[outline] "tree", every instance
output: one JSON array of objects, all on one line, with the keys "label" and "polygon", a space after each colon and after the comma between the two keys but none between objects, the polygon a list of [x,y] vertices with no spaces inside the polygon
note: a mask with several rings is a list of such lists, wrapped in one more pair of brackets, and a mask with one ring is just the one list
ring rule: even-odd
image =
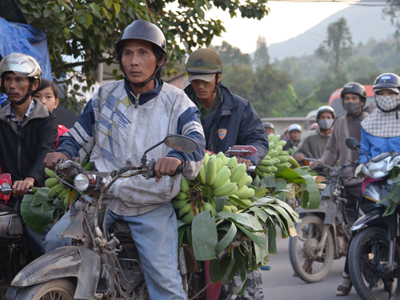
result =
[{"label": "tree", "polygon": [[225,41],[223,41],[221,45],[222,46],[211,46],[210,48],[214,50],[219,53],[220,56],[223,64],[232,66],[239,65],[245,65],[250,66],[251,64],[251,59],[249,54],[243,54],[240,49],[235,47],[231,45]]},{"label": "tree", "polygon": [[388,6],[383,9],[383,13],[387,15],[390,19],[396,30],[395,31],[394,36],[397,42],[398,47],[400,47],[400,0],[388,0],[386,1],[388,5]]},{"label": "tree", "polygon": [[253,64],[254,68],[255,69],[259,68],[263,68],[268,62],[269,64],[269,57],[267,45],[265,37],[259,36],[257,40],[256,46],[256,50],[254,54]]},{"label": "tree", "polygon": [[336,22],[334,22],[328,25],[328,29],[327,30],[328,34],[327,38],[320,46],[316,51],[316,55],[331,62],[331,65],[335,75],[339,75],[340,71],[340,66],[345,60],[351,56],[352,52],[352,47],[353,43],[349,27],[347,26],[347,22],[345,18],[341,18]]},{"label": "tree", "polygon": [[[50,56],[54,77],[58,79],[68,73],[82,81],[86,81],[89,88],[94,82],[94,71],[100,62],[110,64],[115,61],[114,43],[118,40],[122,30],[134,20],[141,19],[150,21],[158,25],[166,35],[168,51],[166,71],[169,75],[175,71],[176,63],[181,61],[186,53],[199,46],[209,46],[214,36],[220,36],[225,29],[220,19],[211,19],[206,17],[207,12],[214,6],[229,11],[231,18],[240,13],[241,17],[261,19],[268,14],[269,9],[264,1],[249,1],[243,2],[239,0],[230,1],[214,0],[154,0],[150,1],[130,0],[50,0],[46,1],[26,0],[18,0],[19,3],[28,23],[47,32]],[[76,103],[76,99],[70,99],[69,107]],[[74,62],[66,62],[67,57],[73,57]],[[81,67],[82,73],[76,71],[75,67]],[[71,77],[65,83],[71,84]],[[176,6],[176,10],[171,9]]]}]

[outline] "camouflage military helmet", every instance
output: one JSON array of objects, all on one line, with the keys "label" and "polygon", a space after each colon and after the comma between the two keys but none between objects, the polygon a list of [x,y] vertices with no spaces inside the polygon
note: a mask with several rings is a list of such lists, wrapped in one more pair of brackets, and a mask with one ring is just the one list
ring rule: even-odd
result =
[{"label": "camouflage military helmet", "polygon": [[222,63],[221,59],[219,55],[216,51],[206,48],[200,48],[192,53],[189,57],[186,66],[186,71],[189,73],[213,74],[218,73],[222,73]]}]

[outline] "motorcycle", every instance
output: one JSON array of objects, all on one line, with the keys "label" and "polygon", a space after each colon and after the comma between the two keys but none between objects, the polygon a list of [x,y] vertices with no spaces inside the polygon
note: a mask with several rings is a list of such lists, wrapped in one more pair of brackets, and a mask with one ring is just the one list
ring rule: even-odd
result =
[{"label": "motorcycle", "polygon": [[21,218],[18,214],[15,207],[6,204],[10,196],[12,190],[11,185],[11,174],[1,174],[0,177],[0,229],[0,266],[2,270],[0,274],[0,299],[5,299],[7,291],[10,286],[12,280],[17,273],[23,269],[23,267],[33,260],[33,258],[27,239],[25,235]]},{"label": "motorcycle", "polygon": [[[146,153],[163,143],[176,150],[188,153],[196,151],[197,143],[192,139],[178,135],[169,135],[161,142],[146,150],[139,164],[133,164],[128,160],[126,166],[108,173],[90,172],[85,170],[75,161],[62,159],[57,165],[54,172],[57,178],[74,189],[81,194],[85,193],[91,197],[89,202],[86,197],[81,196],[70,208],[70,224],[62,236],[73,238],[73,245],[60,247],[40,257],[29,264],[17,274],[11,284],[8,300],[17,300],[62,299],[66,300],[81,299],[130,299],[141,300],[148,299],[141,263],[127,224],[120,221],[115,222],[109,236],[106,231],[106,220],[107,210],[102,203],[103,197],[116,180],[133,176],[141,175],[148,179],[155,177],[154,171],[155,159],[147,160]],[[180,251],[179,266],[185,292],[187,292],[186,269],[183,251]],[[62,178],[74,176],[73,184],[69,183]],[[183,165],[179,165],[177,173],[183,172]]]},{"label": "motorcycle", "polygon": [[[348,257],[350,275],[357,294],[363,299],[369,300],[376,299],[400,299],[400,265],[399,222],[400,210],[398,205],[393,213],[389,215],[385,215],[385,205],[380,203],[369,205],[369,208],[363,210],[367,213],[360,217],[353,225],[351,229],[353,237],[350,245]],[[400,164],[400,155],[396,152],[385,152],[371,159],[370,160],[364,151],[369,161],[361,168],[362,173],[367,176],[363,183],[363,196],[362,201],[366,199],[376,202],[383,199],[391,191],[394,186],[391,177],[394,167]],[[350,138],[345,140],[348,148],[361,151],[359,141]]]},{"label": "motorcycle", "polygon": [[344,190],[340,176],[343,169],[352,165],[350,164],[337,167],[332,167],[320,164],[316,170],[320,170],[320,174],[325,178],[325,186],[320,187],[321,200],[319,208],[315,209],[305,209],[301,207],[296,209],[300,216],[302,222],[296,225],[298,235],[289,239],[289,256],[292,267],[296,275],[304,281],[310,283],[318,282],[324,279],[331,267],[333,260],[346,256],[351,234],[346,208],[347,199],[343,197]]}]

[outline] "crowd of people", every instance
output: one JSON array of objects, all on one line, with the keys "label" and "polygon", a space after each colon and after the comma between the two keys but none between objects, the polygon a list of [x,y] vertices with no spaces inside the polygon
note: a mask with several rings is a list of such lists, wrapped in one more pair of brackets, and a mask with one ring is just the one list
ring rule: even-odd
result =
[{"label": "crowd of people", "polygon": [[[33,57],[20,53],[12,53],[4,57],[0,64],[1,87],[4,94],[0,94],[0,139],[5,142],[0,143],[0,172],[10,173],[13,180],[11,204],[18,212],[22,197],[33,186],[42,187],[45,179],[44,166],[53,169],[60,158],[89,157],[98,171],[105,172],[124,166],[127,159],[138,162],[146,149],[163,139],[167,134],[176,133],[193,138],[199,146],[196,152],[189,154],[163,148],[156,149],[155,183],[140,177],[132,177],[108,192],[108,227],[118,219],[128,223],[139,251],[150,299],[186,299],[178,271],[177,222],[171,200],[180,190],[180,176],[173,176],[179,165],[183,165],[183,176],[189,179],[195,178],[203,161],[205,151],[226,152],[232,145],[252,145],[259,151],[249,158],[238,158],[238,162],[249,166],[258,164],[268,154],[268,135],[275,133],[274,123],[263,123],[249,101],[231,92],[222,82],[222,63],[219,53],[207,48],[201,48],[190,54],[186,66],[189,84],[183,91],[161,80],[162,71],[167,59],[167,47],[164,35],[156,25],[146,21],[136,20],[123,30],[115,48],[117,58],[125,79],[103,85],[88,103],[71,130],[59,125],[53,111],[59,103],[57,86],[51,81],[42,78],[41,68]],[[377,77],[374,84],[377,108],[370,116],[364,111],[366,92],[361,84],[352,81],[344,85],[341,94],[342,104],[348,115],[336,119],[335,112],[330,106],[321,106],[316,113],[316,123],[310,127],[310,131],[301,138],[302,128],[299,124],[291,124],[281,135],[287,142],[283,150],[295,148],[293,155],[297,161],[302,162],[307,158],[315,159],[310,168],[323,164],[331,166],[355,162],[366,163],[367,157],[345,146],[346,137],[355,137],[370,157],[385,151],[398,150],[400,145],[398,112],[400,108],[400,79],[396,74],[386,73]],[[49,225],[42,233],[36,233],[25,226],[35,257],[69,242],[61,239],[62,224],[67,225],[67,213],[57,227]],[[342,177],[350,207],[354,206],[361,193],[361,180],[348,180],[356,171],[355,167],[346,169]],[[239,299],[264,299],[260,273],[251,271],[245,293]],[[348,295],[351,288],[351,281],[346,261],[342,280],[337,290],[338,297]],[[153,239],[143,238],[144,233]]]}]

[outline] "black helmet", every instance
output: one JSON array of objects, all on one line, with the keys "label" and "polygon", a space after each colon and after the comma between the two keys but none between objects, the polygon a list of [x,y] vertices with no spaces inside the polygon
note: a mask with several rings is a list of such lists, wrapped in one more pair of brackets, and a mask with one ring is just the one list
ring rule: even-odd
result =
[{"label": "black helmet", "polygon": [[365,105],[366,99],[366,91],[363,85],[360,84],[356,82],[348,82],[350,83],[345,84],[341,92],[341,96],[342,100],[344,99],[344,95],[348,93],[356,94],[360,96],[360,100],[364,100],[363,101]]},{"label": "black helmet", "polygon": [[319,119],[320,114],[326,112],[331,113],[333,118],[335,118],[335,114],[334,109],[330,106],[328,106],[324,105],[326,106],[321,106],[317,111],[316,119]]},{"label": "black helmet", "polygon": [[161,49],[164,54],[166,54],[166,40],[164,35],[160,28],[155,25],[154,24],[144,20],[136,20],[126,27],[120,36],[119,40],[115,44],[118,59],[120,59],[122,52],[123,45],[126,40],[134,39],[147,41],[157,46]]},{"label": "black helmet", "polygon": [[376,78],[374,82],[373,89],[373,90],[375,94],[381,90],[384,89],[389,89],[397,93],[398,95],[400,92],[399,88],[400,86],[400,78],[398,75],[391,73],[383,73]]},{"label": "black helmet", "polygon": [[269,122],[264,122],[266,123],[263,123],[264,128],[269,128],[274,129],[274,125],[273,124]]}]

